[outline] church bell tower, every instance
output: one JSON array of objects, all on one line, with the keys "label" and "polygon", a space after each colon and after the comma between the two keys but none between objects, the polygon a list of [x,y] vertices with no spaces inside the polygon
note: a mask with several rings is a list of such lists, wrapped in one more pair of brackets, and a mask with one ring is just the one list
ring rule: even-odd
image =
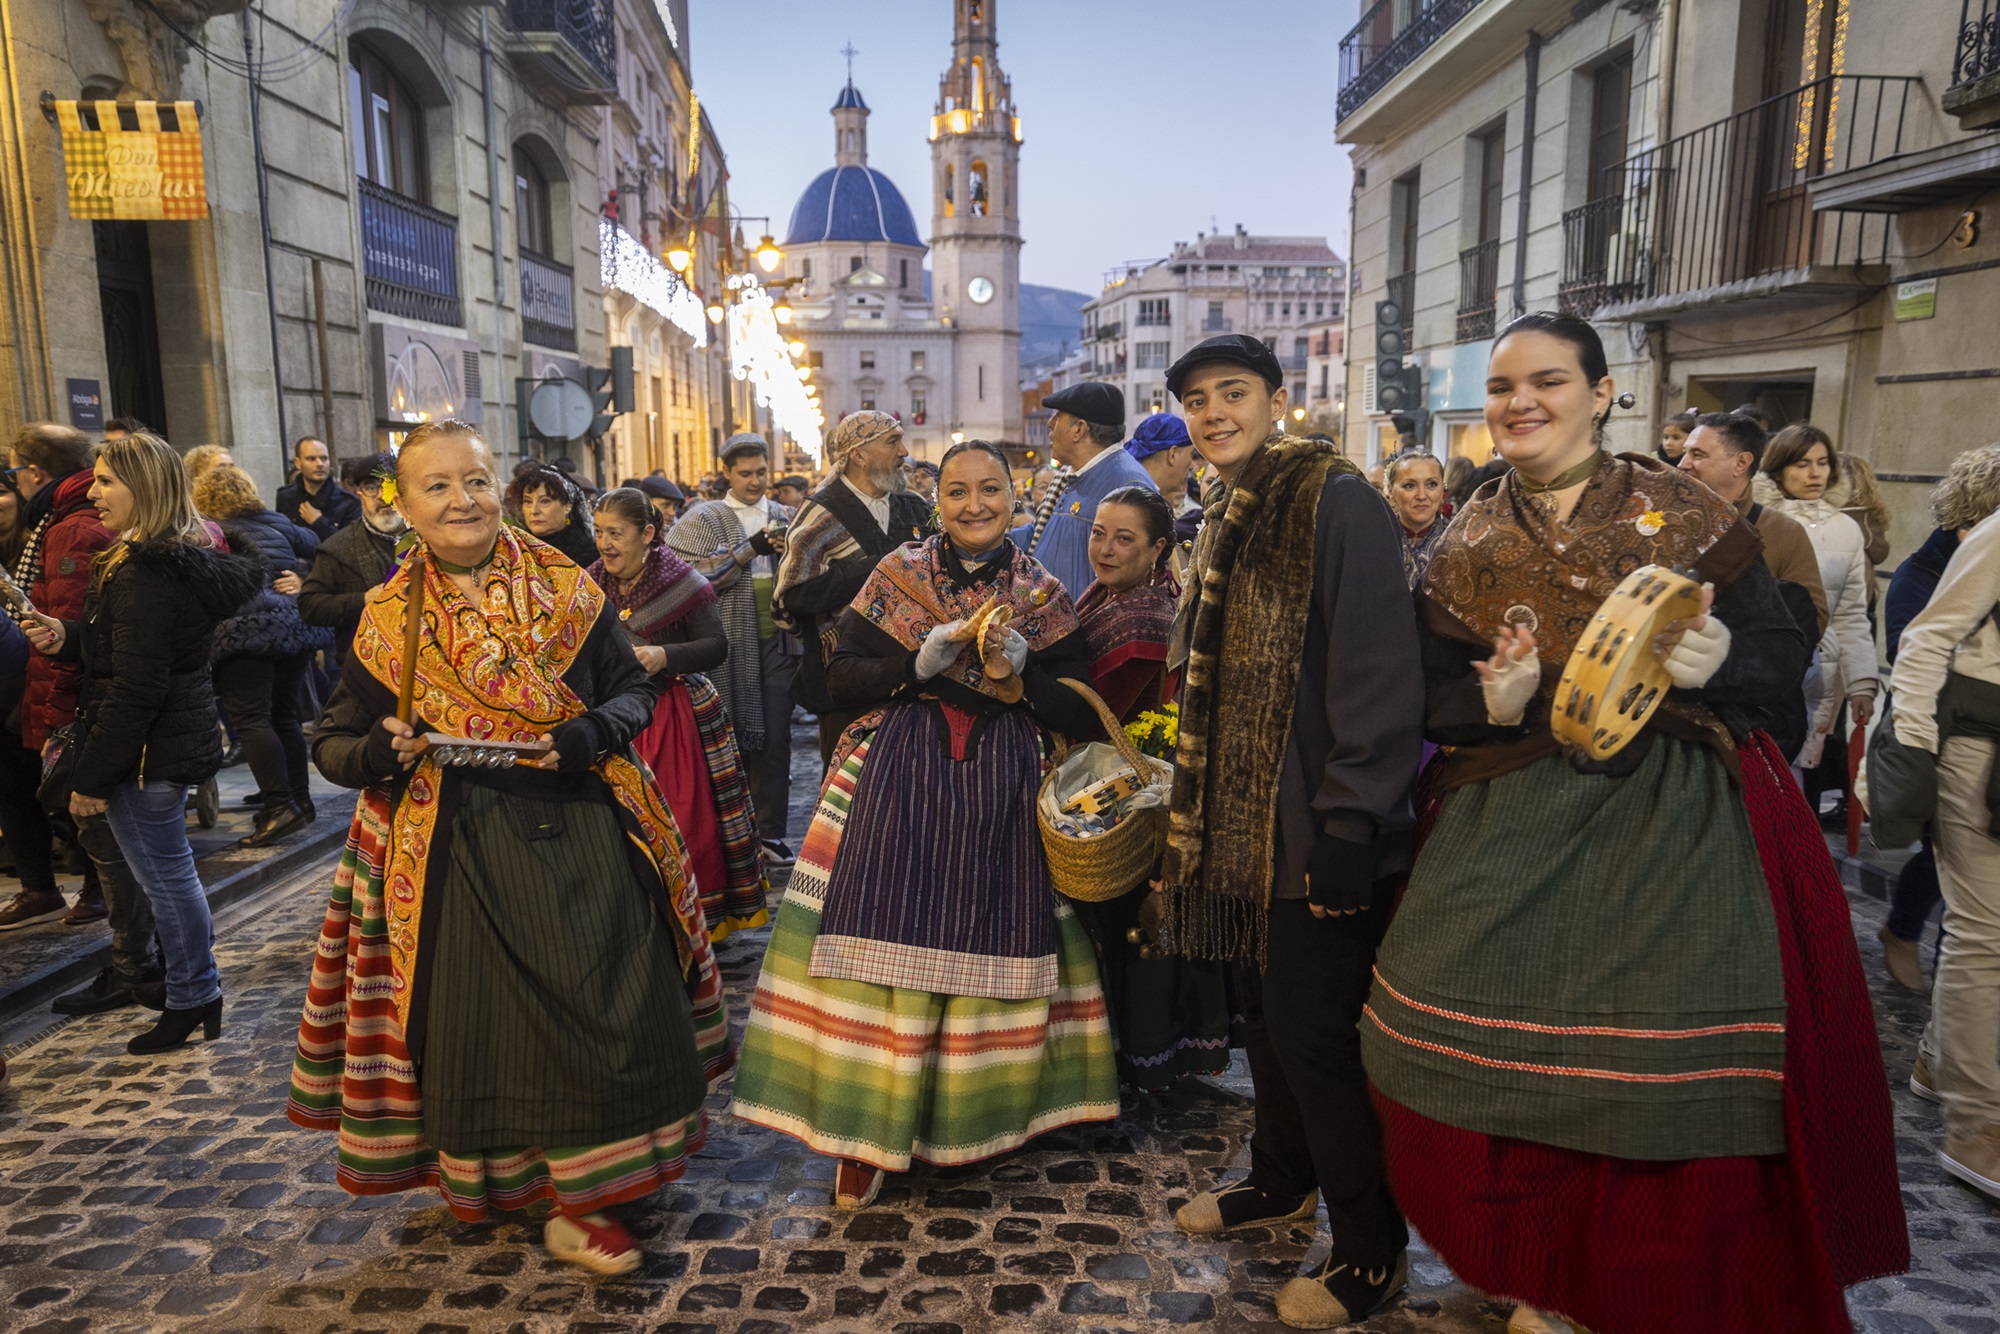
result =
[{"label": "church bell tower", "polygon": [[935,312],[955,328],[955,433],[1018,446],[1024,437],[1019,379],[1020,322],[1018,165],[1021,131],[1008,80],[998,65],[994,12],[998,0],[954,0],[952,59],[942,77],[930,129],[933,163],[932,296]]}]

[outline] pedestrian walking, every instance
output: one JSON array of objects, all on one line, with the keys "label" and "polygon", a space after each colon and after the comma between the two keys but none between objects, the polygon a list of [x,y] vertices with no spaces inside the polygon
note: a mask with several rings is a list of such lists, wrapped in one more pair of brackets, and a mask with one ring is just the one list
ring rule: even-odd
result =
[{"label": "pedestrian walking", "polygon": [[[359,501],[335,480],[333,459],[326,442],[315,437],[305,436],[296,441],[292,461],[293,479],[278,489],[274,509],[287,519],[310,530],[317,540],[324,541],[362,516]],[[225,452],[221,462],[230,461]]]},{"label": "pedestrian walking", "polygon": [[1086,381],[1045,396],[1040,405],[1053,413],[1049,423],[1050,452],[1057,466],[1047,487],[1035,503],[1031,519],[1014,529],[1010,539],[1056,576],[1074,601],[1093,580],[1088,557],[1090,526],[1097,504],[1107,492],[1128,485],[1154,485],[1146,470],[1123,449],[1125,408],[1122,391],[1110,384]]},{"label": "pedestrian walking", "polygon": [[[1988,1195],[2000,1200],[2000,782],[1995,758],[2000,746],[2000,513],[1990,511],[1967,529],[1926,604],[1903,631],[1892,677],[1897,740],[1937,756],[1937,811],[1929,830],[1944,909],[1944,936],[1937,960],[1931,1021],[1924,1035],[1912,1088],[1926,1082],[1944,1106],[1945,1138],[1939,1159],[1945,1170]],[[1942,519],[1965,519],[1974,494],[1981,509],[2000,499],[2000,446],[1988,445],[1946,479]]]},{"label": "pedestrian walking", "polygon": [[889,553],[842,616],[827,688],[838,705],[872,704],[838,753],[775,923],[754,996],[732,1111],[836,1159],[835,1208],[862,1208],[874,1198],[886,1173],[906,1171],[914,1160],[955,1166],[992,1158],[1060,1125],[1115,1118],[1119,1111],[1112,1041],[1089,939],[1051,886],[1034,815],[1045,730],[1081,737],[1098,730],[1094,713],[1062,680],[1087,681],[1086,645],[1062,585],[1007,538],[1013,491],[1005,455],[982,440],[948,449],[940,466],[941,533]]},{"label": "pedestrian walking", "polygon": [[[421,541],[368,602],[351,660],[314,738],[314,758],[327,778],[360,793],[309,983],[288,1114],[300,1126],[340,1132],[337,1182],[357,1196],[435,1186],[456,1218],[552,1201],[543,1239],[552,1256],[604,1274],[630,1273],[642,1260],[636,1241],[603,1210],[679,1178],[704,1137],[703,1097],[730,1050],[716,964],[675,821],[629,746],[652,718],[656,694],[602,590],[561,553],[504,525],[493,456],[474,426],[446,419],[412,430],[398,454],[394,499]],[[421,737],[433,731],[482,741],[552,741],[541,767],[443,766]],[[406,659],[413,587],[422,589],[416,656]],[[398,690],[412,692],[414,720],[398,721]]]},{"label": "pedestrian walking", "polygon": [[[69,782],[71,814],[79,820],[103,816],[150,907],[165,959],[164,1011],[155,1025],[126,1044],[132,1054],[154,1054],[182,1046],[197,1028],[211,1041],[221,1033],[222,984],[213,955],[211,914],[184,827],[189,787],[213,776],[222,760],[210,677],[214,629],[258,590],[259,568],[246,558],[217,551],[192,501],[180,458],[162,439],[142,432],[105,443],[95,461],[91,499],[99,517],[119,540],[90,562],[86,597],[79,617],[62,620],[38,611],[27,633],[39,652],[83,667]],[[133,945],[129,920],[113,936],[125,935],[128,960]]]},{"label": "pedestrian walking", "polygon": [[[1909,1256],[1881,1058],[1841,881],[1776,747],[1734,713],[1796,688],[1808,643],[1761,558],[1755,529],[1728,503],[1685,473],[1639,455],[1604,453],[1600,433],[1615,393],[1597,332],[1578,318],[1536,312],[1512,322],[1493,345],[1487,373],[1486,424],[1514,472],[1469,501],[1431,564],[1422,616],[1429,738],[1450,749],[1427,785],[1426,838],[1379,954],[1360,1036],[1398,1200],[1419,1232],[1464,1281],[1518,1302],[1511,1330],[1677,1334],[1688,1329],[1846,1331],[1842,1286],[1906,1268]],[[1549,725],[1560,672],[1624,574],[1648,563],[1691,571],[1707,585],[1701,614],[1670,625],[1654,646],[1672,687],[1632,741],[1605,760],[1565,751]]]},{"label": "pedestrian walking", "polygon": [[303,577],[319,547],[312,530],[264,507],[249,475],[232,463],[208,469],[192,490],[200,513],[221,525],[231,551],[261,558],[270,581],[255,599],[218,625],[213,657],[216,689],[232,733],[243,750],[258,787],[259,808],[251,833],[238,842],[245,848],[270,847],[311,824],[317,816],[310,793],[309,761],[301,711],[301,691],[311,655],[331,639],[327,632],[305,624],[297,603]]},{"label": "pedestrian walking", "polygon": [[844,730],[866,709],[834,707],[827,695],[825,668],[837,644],[837,621],[886,554],[905,543],[918,541],[935,529],[930,505],[909,490],[903,429],[891,414],[863,410],[843,417],[826,439],[826,456],[833,475],[797,512],[788,530],[773,596],[776,615],[804,645],[795,692],[798,702],[817,715],[823,767],[828,764]]},{"label": "pedestrian walking", "polygon": [[713,591],[699,573],[664,547],[656,513],[639,490],[619,487],[599,497],[593,511],[600,558],[587,571],[602,588],[635,644],[639,662],[660,689],[652,719],[634,742],[635,753],[649,766],[687,845],[711,940],[718,943],[733,932],[766,924],[768,892],[749,789],[731,721],[707,673],[723,666],[730,650]]},{"label": "pedestrian walking", "polygon": [[1331,445],[1283,434],[1288,398],[1277,357],[1257,338],[1225,334],[1195,345],[1166,375],[1200,453],[1221,478],[1196,545],[1170,666],[1186,661],[1164,881],[1167,933],[1177,954],[1235,964],[1257,1112],[1247,1178],[1200,1192],[1175,1214],[1181,1228],[1199,1235],[1310,1218],[1323,1200],[1334,1245],[1327,1257],[1279,1290],[1277,1315],[1293,1327],[1322,1328],[1366,1318],[1405,1286],[1407,1231],[1383,1175],[1378,1131],[1355,1038],[1376,945],[1391,912],[1391,880],[1408,865],[1411,787],[1419,760],[1422,690],[1412,603],[1401,572],[1395,523],[1381,497]]},{"label": "pedestrian walking", "polygon": [[792,512],[765,496],[770,472],[768,444],[759,436],[743,432],[726,442],[722,454],[726,490],[723,498],[693,505],[667,534],[668,545],[708,580],[717,595],[730,650],[728,669],[715,679],[731,718],[751,781],[752,798],[766,859],[774,866],[791,866],[796,856],[787,838],[790,791],[791,717],[802,646],[777,620],[774,603],[779,563],[786,553]]}]

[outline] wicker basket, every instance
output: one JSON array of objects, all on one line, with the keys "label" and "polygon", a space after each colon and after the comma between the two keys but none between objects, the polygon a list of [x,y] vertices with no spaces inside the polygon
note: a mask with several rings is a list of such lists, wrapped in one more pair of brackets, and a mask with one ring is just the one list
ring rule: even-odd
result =
[{"label": "wicker basket", "polygon": [[[1053,769],[1043,780],[1036,804],[1036,813],[1052,883],[1065,896],[1082,902],[1102,902],[1122,896],[1149,877],[1165,851],[1169,812],[1164,805],[1134,812],[1108,831],[1086,838],[1071,836],[1053,827],[1043,812],[1040,796],[1055,781]],[[1088,687],[1064,677],[1061,682],[1081,695],[1096,711],[1117,751],[1144,779],[1171,773],[1172,765],[1139,752],[1102,699]]]}]

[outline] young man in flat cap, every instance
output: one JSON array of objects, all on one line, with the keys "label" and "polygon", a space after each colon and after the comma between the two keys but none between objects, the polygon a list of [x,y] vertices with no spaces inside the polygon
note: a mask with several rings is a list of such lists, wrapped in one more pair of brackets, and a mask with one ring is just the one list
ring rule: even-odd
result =
[{"label": "young man in flat cap", "polygon": [[1013,541],[1042,563],[1062,584],[1072,599],[1080,598],[1094,577],[1087,554],[1095,508],[1103,496],[1125,485],[1154,486],[1151,477],[1123,449],[1124,395],[1117,387],[1099,382],[1082,382],[1046,396],[1041,404],[1054,412],[1049,426],[1051,451],[1059,467],[1032,520],[1011,532]]},{"label": "young man in flat cap", "polygon": [[1394,520],[1381,498],[1331,445],[1282,434],[1287,401],[1280,364],[1260,340],[1232,334],[1199,343],[1167,372],[1195,445],[1225,484],[1210,496],[1169,658],[1186,664],[1164,886],[1168,941],[1183,956],[1235,961],[1246,1015],[1245,1045],[1255,1087],[1255,1130],[1247,1179],[1197,1196],[1176,1214],[1182,1228],[1199,1234],[1312,1218],[1318,1199],[1327,1205],[1333,1244],[1328,1258],[1281,1289],[1276,1312],[1289,1326],[1318,1329],[1363,1319],[1398,1293],[1407,1278],[1407,1230],[1384,1178],[1378,1128],[1360,1058],[1358,1032],[1376,948],[1386,927],[1394,876],[1409,865],[1410,791],[1418,768],[1424,698],[1416,619],[1403,577]]},{"label": "young man in flat cap", "polygon": [[901,426],[891,414],[865,409],[842,418],[827,439],[826,456],[832,475],[799,509],[788,532],[788,543],[778,570],[775,601],[779,616],[805,644],[796,697],[818,717],[823,765],[829,763],[842,731],[866,710],[833,708],[825,692],[825,669],[834,649],[833,629],[840,612],[853,600],[883,557],[898,546],[920,540],[932,530],[931,506],[908,488],[907,451]]}]

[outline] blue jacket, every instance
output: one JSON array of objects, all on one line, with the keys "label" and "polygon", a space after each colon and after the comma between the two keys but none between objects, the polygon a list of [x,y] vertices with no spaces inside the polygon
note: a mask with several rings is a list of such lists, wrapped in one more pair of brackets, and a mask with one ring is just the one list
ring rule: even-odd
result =
[{"label": "blue jacket", "polygon": [[1939,528],[1934,531],[1921,547],[1900,565],[1890,581],[1882,606],[1888,660],[1892,665],[1896,659],[1902,634],[1909,624],[1928,604],[1951,557],[1960,544],[1955,531]]},{"label": "blue jacket", "polygon": [[1073,479],[1044,530],[1039,542],[1030,547],[1033,520],[1013,530],[1010,536],[1062,583],[1073,601],[1080,598],[1095,577],[1087,554],[1096,507],[1105,495],[1131,484],[1157,489],[1149,474],[1121,448]]}]

